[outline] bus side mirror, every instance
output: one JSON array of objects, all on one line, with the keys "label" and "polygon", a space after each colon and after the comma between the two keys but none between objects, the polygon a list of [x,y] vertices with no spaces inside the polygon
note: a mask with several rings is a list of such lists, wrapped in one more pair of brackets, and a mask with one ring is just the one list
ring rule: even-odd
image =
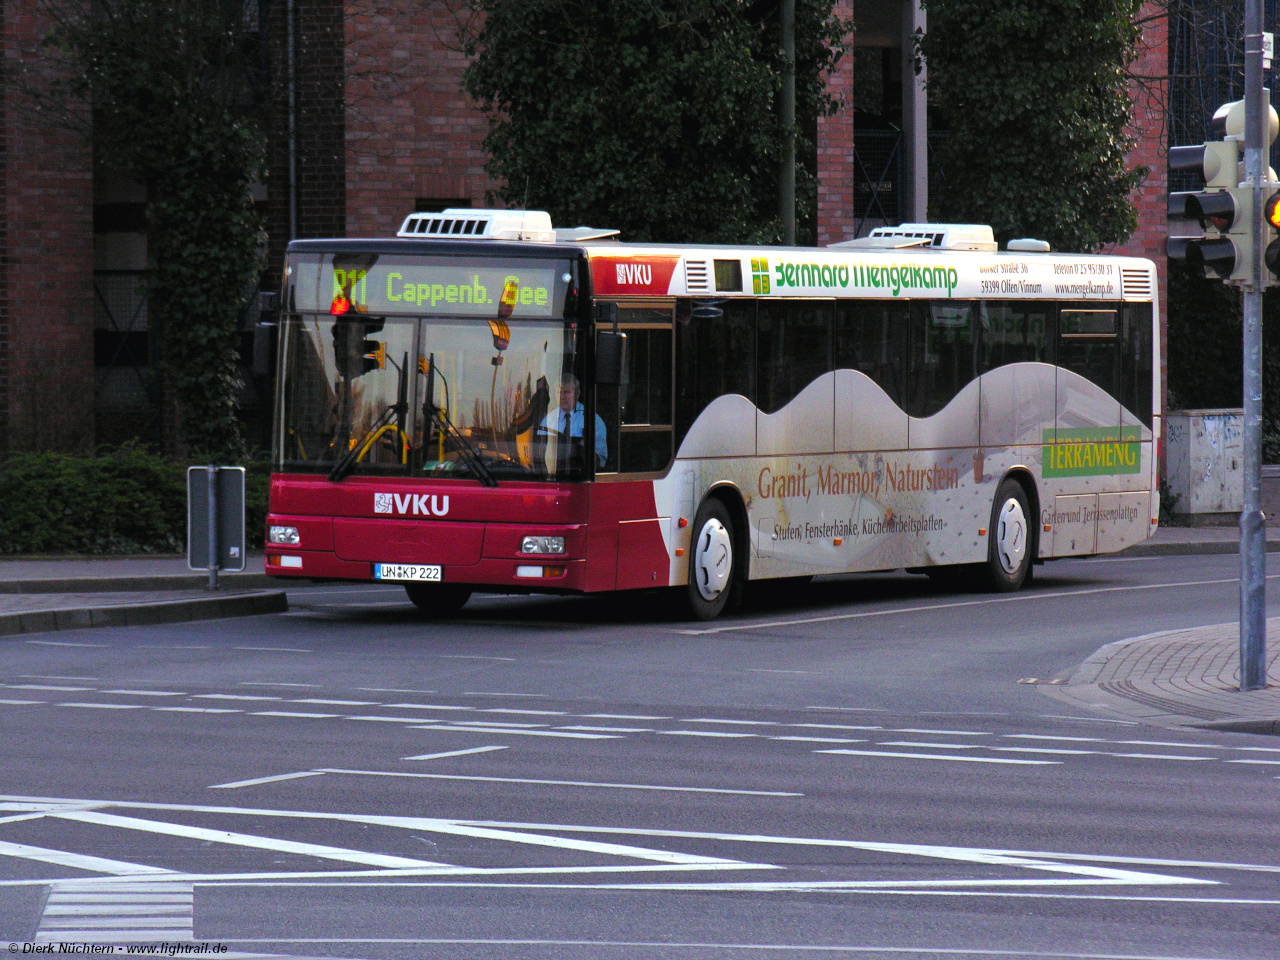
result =
[{"label": "bus side mirror", "polygon": [[626,334],[621,332],[598,331],[596,342],[596,381],[598,385],[617,386],[622,384],[626,368]]}]

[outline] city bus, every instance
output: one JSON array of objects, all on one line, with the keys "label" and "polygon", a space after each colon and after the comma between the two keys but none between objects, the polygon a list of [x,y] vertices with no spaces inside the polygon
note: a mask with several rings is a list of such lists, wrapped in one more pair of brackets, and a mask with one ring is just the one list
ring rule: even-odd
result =
[{"label": "city bus", "polygon": [[712,619],[759,581],[903,569],[944,579],[959,574],[1002,592],[1020,589],[1044,560],[1117,551],[1152,536],[1159,517],[1155,438],[1160,436],[1159,339],[1156,267],[1144,258],[1057,254],[1039,240],[1012,241],[1000,251],[988,226],[909,223],[821,249],[622,243],[612,230],[555,229],[546,212],[462,209],[410,215],[394,238],[293,241],[288,247],[282,292],[266,572],[280,578],[401,583],[413,603],[434,616],[458,611],[474,591],[588,594],[668,587],[696,618]]}]

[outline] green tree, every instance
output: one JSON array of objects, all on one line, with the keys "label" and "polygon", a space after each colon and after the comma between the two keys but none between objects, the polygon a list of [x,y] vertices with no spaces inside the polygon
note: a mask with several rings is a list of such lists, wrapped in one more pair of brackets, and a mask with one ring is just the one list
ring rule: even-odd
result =
[{"label": "green tree", "polygon": [[557,224],[616,227],[629,239],[694,242],[775,242],[780,234],[777,206],[778,167],[787,135],[796,137],[800,235],[812,238],[815,209],[816,117],[833,113],[837,105],[824,91],[823,76],[841,57],[849,25],[832,15],[833,0],[797,0],[796,93],[798,129],[786,131],[777,117],[783,67],[776,0],[745,4],[736,0],[472,0],[478,31],[463,36],[471,58],[464,86],[489,114],[489,173],[502,184],[497,195],[507,204],[548,210]]},{"label": "green tree", "polygon": [[257,5],[240,0],[44,0],[44,8],[55,24],[46,45],[72,68],[70,93],[93,104],[92,136],[96,160],[146,185],[151,260],[150,311],[162,336],[161,361],[177,392],[183,440],[193,452],[230,458],[244,455],[235,406],[240,387],[235,334],[249,292],[262,266],[262,230],[252,206],[251,187],[261,171],[264,143],[255,106]]},{"label": "green tree", "polygon": [[1083,252],[1128,239],[1137,223],[1129,195],[1147,173],[1144,169],[1126,169],[1126,158],[1134,140],[1125,133],[1132,113],[1125,70],[1134,56],[1141,0],[925,0],[929,29],[919,40],[919,51],[928,65],[929,98],[950,128],[937,161],[945,179],[931,199],[940,221],[991,223],[999,241],[1027,235],[1047,240],[1058,249]]}]

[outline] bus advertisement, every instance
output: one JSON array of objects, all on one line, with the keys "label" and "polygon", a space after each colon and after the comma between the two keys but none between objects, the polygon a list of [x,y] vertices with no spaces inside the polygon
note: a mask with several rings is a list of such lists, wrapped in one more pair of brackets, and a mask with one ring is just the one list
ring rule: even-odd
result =
[{"label": "bus advertisement", "polygon": [[620,243],[606,230],[554,230],[545,212],[458,210],[410,216],[395,239],[294,241],[288,248],[283,292],[266,570],[280,578],[401,582],[415,605],[439,616],[458,610],[474,591],[591,593],[658,588],[678,590],[695,618],[715,618],[751,581],[904,568],[942,578],[964,573],[997,590],[1017,590],[1046,559],[1113,552],[1152,536],[1159,516],[1154,437],[1159,437],[1157,274],[1147,259],[1050,253],[1039,241],[1016,241],[999,251],[987,226],[907,224],[826,248],[685,246]]}]

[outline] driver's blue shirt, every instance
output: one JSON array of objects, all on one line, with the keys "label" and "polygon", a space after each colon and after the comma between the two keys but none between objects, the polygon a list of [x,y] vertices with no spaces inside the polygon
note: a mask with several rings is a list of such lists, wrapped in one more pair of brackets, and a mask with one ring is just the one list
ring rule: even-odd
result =
[{"label": "driver's blue shirt", "polygon": [[[584,436],[585,410],[582,403],[578,402],[572,411],[566,411],[558,407],[550,411],[540,425],[538,432],[542,435],[558,434],[563,437],[580,439]],[[595,415],[595,452],[598,466],[603,466],[607,458],[607,436],[605,424],[600,415]]]}]

